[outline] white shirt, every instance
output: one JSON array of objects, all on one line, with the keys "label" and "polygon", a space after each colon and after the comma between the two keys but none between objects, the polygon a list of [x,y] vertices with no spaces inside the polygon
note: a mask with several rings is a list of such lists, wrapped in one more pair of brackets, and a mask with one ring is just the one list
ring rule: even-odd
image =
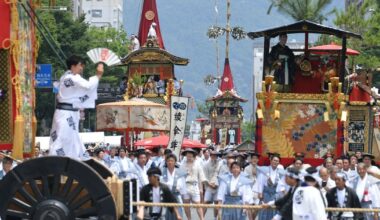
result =
[{"label": "white shirt", "polygon": [[345,196],[346,190],[344,187],[343,190],[341,190],[337,189],[337,196],[338,202],[340,206],[340,207],[344,207],[345,203]]},{"label": "white shirt", "polygon": [[149,183],[147,173],[147,167],[145,166],[141,167],[140,165],[136,164],[135,165],[136,172],[138,172],[138,174],[141,178],[142,179],[138,178],[139,186],[140,190],[142,187],[143,186]]},{"label": "white shirt", "polygon": [[[253,195],[252,193],[251,186],[248,184],[247,184],[240,186],[237,190],[237,195],[242,197],[243,203],[246,204],[251,204],[253,199]],[[218,188],[217,196],[217,200],[224,202],[225,197],[227,189],[227,184],[231,184],[230,185],[230,189],[234,187],[231,185],[234,178],[232,175],[231,180],[229,183],[227,183],[224,181],[220,181],[219,190]],[[236,183],[234,188],[236,188]],[[239,179],[240,175],[239,176],[237,179]]]},{"label": "white shirt", "polygon": [[357,182],[356,192],[358,196],[360,202],[361,200],[362,202],[363,197],[366,184],[367,176],[367,174],[366,174],[363,179],[359,177],[358,184]]},{"label": "white shirt", "polygon": [[72,104],[76,108],[95,108],[95,101],[97,98],[97,90],[99,79],[96,75],[89,78],[89,80],[84,79],[80,74],[72,74],[71,71],[66,71],[60,79],[59,84],[59,91],[57,97],[58,102],[63,103],[68,103]]},{"label": "white shirt", "polygon": [[121,169],[120,167],[121,171],[126,171],[130,169],[131,167],[130,168],[131,163],[130,159],[126,157],[122,158],[119,159],[121,167]]},{"label": "white shirt", "polygon": [[176,172],[175,168],[171,174],[168,168],[167,173],[167,177],[168,181],[165,183],[169,188],[170,190],[172,187],[174,182],[175,172]]},{"label": "white shirt", "polygon": [[240,174],[239,176],[235,178],[236,177],[232,176],[230,186],[230,192],[231,194],[236,191],[236,187],[239,180]]},{"label": "white shirt", "polygon": [[[151,202],[156,203],[160,203],[161,198],[159,197],[161,197],[160,192],[160,187],[152,187],[153,194],[151,195],[153,196],[152,200],[154,200]],[[156,206],[153,206],[152,211],[152,213],[160,213],[161,208]]]}]

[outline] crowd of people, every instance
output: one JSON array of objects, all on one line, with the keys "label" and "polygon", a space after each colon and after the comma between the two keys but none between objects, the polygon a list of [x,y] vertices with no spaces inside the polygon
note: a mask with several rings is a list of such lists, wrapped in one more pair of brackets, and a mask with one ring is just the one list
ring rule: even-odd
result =
[{"label": "crowd of people", "polygon": [[[183,149],[179,158],[168,149],[158,147],[150,150],[141,148],[131,153],[124,147],[117,148],[113,147],[109,148],[105,147],[87,148],[88,154],[95,160],[107,167],[121,179],[137,179],[140,196],[140,200],[148,202],[167,202],[205,204],[232,204],[261,205],[262,209],[256,210],[234,209],[214,209],[213,213],[215,220],[220,216],[224,219],[270,220],[275,219],[311,219],[318,220],[329,219],[333,220],[378,219],[377,213],[371,212],[326,212],[326,207],[357,208],[380,208],[380,169],[373,163],[374,155],[358,152],[350,156],[334,157],[328,153],[322,165],[315,167],[304,163],[303,154],[296,154],[294,161],[291,165],[285,168],[281,163],[281,156],[276,153],[269,153],[269,166],[259,166],[260,155],[255,152],[240,153],[231,149],[217,151],[212,147],[205,149]],[[142,207],[137,216],[142,219],[158,219],[162,216],[166,219],[181,219],[184,215],[188,219],[192,219],[190,208],[173,208],[165,209],[160,207],[146,208]],[[0,171],[0,180],[8,172],[17,165],[12,158],[1,154]],[[196,208],[198,219],[204,219],[207,209]],[[36,149],[35,157],[41,157],[40,150]]]}]

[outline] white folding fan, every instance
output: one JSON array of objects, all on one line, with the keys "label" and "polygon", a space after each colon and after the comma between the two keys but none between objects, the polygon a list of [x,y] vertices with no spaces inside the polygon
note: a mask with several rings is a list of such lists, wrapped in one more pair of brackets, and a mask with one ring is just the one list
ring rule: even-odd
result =
[{"label": "white folding fan", "polygon": [[87,52],[87,54],[94,63],[103,62],[107,65],[110,66],[121,62],[119,57],[112,51],[107,48],[94,48]]}]

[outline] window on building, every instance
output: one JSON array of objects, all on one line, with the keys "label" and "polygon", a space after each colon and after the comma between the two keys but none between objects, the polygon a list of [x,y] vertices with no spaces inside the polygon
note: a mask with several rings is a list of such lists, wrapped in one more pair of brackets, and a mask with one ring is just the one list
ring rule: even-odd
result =
[{"label": "window on building", "polygon": [[92,17],[102,17],[102,10],[98,9],[94,10],[92,10]]}]

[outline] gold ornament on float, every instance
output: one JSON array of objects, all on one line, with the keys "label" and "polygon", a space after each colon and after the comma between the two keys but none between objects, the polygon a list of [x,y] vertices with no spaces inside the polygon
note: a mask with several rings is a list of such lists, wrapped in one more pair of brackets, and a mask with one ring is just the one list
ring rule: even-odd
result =
[{"label": "gold ornament on float", "polygon": [[148,20],[153,20],[155,16],[155,13],[152,11],[150,10],[145,13],[145,18]]}]

